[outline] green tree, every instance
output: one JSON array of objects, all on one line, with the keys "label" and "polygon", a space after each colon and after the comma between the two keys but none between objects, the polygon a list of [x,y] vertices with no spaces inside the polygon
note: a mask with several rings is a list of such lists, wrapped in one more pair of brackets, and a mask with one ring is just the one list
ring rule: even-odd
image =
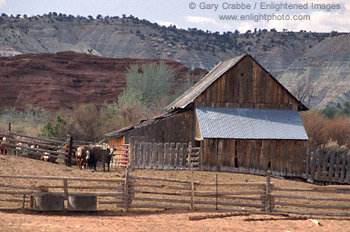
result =
[{"label": "green tree", "polygon": [[126,72],[126,78],[127,84],[125,89],[118,101],[119,104],[126,104],[144,107],[147,112],[148,113],[159,110],[161,108],[165,106],[158,103],[164,102],[164,99],[167,99],[171,89],[171,84],[174,79],[175,75],[175,71],[163,62],[158,63],[144,64],[139,67],[139,65],[132,65]]}]

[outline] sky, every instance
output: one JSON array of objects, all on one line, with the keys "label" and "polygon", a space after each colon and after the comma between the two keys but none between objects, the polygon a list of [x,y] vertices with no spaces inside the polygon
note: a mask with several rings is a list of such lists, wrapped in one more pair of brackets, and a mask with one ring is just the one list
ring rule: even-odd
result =
[{"label": "sky", "polygon": [[103,16],[122,16],[123,14],[130,15],[166,26],[173,25],[179,28],[195,28],[216,32],[235,31],[246,32],[247,30],[262,29],[270,29],[274,28],[279,31],[285,30],[292,31],[298,31],[303,30],[317,32],[329,32],[333,31],[344,32],[350,32],[350,0],[252,0],[210,0],[206,1],[196,0],[0,0],[0,12],[10,15],[25,14],[29,16],[40,15],[51,12],[63,13],[69,15],[91,16],[96,17],[99,13]]}]

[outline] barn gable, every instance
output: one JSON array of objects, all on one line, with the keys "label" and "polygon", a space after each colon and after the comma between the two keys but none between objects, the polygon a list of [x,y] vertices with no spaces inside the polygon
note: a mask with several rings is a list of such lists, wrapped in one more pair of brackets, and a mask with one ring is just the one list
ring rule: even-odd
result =
[{"label": "barn gable", "polygon": [[252,57],[248,54],[246,54],[218,64],[204,77],[192,87],[164,109],[166,111],[170,111],[178,109],[183,109],[192,106],[229,107],[239,108],[274,109],[283,109],[306,110],[308,108],[297,99],[282,85],[270,74]]}]

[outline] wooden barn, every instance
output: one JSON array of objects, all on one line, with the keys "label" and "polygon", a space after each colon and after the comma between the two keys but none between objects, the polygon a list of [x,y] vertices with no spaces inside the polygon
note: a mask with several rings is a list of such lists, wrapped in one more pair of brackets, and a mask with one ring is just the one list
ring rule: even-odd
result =
[{"label": "wooden barn", "polygon": [[140,140],[149,142],[166,143],[187,143],[191,142],[194,146],[201,147],[201,154],[202,170],[242,172],[240,173],[264,174],[268,168],[276,175],[300,177],[305,169],[306,150],[308,137],[299,116],[298,111],[307,110],[307,108],[270,74],[249,54],[245,54],[227,61],[219,63],[209,73],[173,102],[164,109],[164,114],[120,130],[112,132],[106,135],[109,139],[110,145],[122,144]]}]

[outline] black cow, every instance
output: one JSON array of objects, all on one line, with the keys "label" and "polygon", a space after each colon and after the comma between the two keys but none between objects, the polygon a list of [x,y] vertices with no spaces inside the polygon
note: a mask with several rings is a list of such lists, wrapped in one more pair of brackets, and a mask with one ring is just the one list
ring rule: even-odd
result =
[{"label": "black cow", "polygon": [[94,170],[96,170],[97,162],[102,162],[103,167],[103,171],[105,171],[105,163],[107,163],[108,171],[110,171],[109,168],[112,155],[112,154],[109,149],[105,150],[104,150],[101,148],[96,147],[91,149],[87,153],[86,159],[86,163],[88,168],[92,168],[93,166]]}]

